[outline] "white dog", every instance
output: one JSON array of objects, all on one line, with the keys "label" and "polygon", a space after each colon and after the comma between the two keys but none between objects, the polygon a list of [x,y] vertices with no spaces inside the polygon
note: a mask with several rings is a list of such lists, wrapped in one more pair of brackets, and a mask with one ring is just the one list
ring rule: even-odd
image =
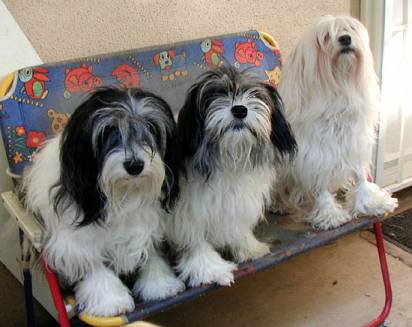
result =
[{"label": "white dog", "polygon": [[[283,70],[280,88],[280,93],[285,104],[286,116],[295,134],[298,145],[298,153],[293,163],[285,163],[279,175],[275,207],[284,211],[304,207],[310,210],[305,217],[315,228],[328,229],[342,225],[358,215],[382,215],[395,209],[398,203],[389,193],[367,180],[371,162],[373,145],[375,141],[378,115],[379,93],[367,31],[359,21],[347,16],[326,16],[319,19],[304,35],[292,53]],[[336,201],[334,193],[343,187],[348,190],[346,196],[347,203],[344,208]]]},{"label": "white dog", "polygon": [[44,255],[47,262],[59,275],[66,284],[75,285],[75,298],[81,309],[87,313],[104,316],[117,314],[134,309],[134,301],[127,287],[121,281],[117,275],[132,273],[140,267],[140,276],[134,286],[133,292],[146,300],[158,299],[176,294],[184,287],[159,253],[158,246],[163,236],[162,187],[164,206],[175,195],[172,171],[165,166],[174,167],[169,161],[173,150],[175,123],[169,107],[163,100],[152,94],[136,89],[126,91],[118,89],[103,89],[95,92],[75,110],[62,134],[50,140],[37,155],[33,165],[25,172],[24,181],[27,208],[42,217],[46,228],[46,239],[44,247]]},{"label": "white dog", "polygon": [[177,245],[181,252],[177,267],[182,280],[188,279],[191,286],[215,282],[225,286],[233,282],[233,271],[237,265],[223,259],[215,250],[227,247],[233,255],[236,262],[258,258],[270,252],[269,246],[257,240],[252,231],[259,220],[263,218],[266,203],[270,198],[270,192],[275,176],[274,164],[279,157],[293,154],[296,144],[289,126],[283,116],[283,109],[279,96],[273,87],[264,83],[247,72],[238,72],[233,68],[224,66],[216,70],[207,72],[190,90],[185,103],[179,114],[178,131],[183,169],[181,196],[176,205],[173,219],[168,230],[172,241]]}]

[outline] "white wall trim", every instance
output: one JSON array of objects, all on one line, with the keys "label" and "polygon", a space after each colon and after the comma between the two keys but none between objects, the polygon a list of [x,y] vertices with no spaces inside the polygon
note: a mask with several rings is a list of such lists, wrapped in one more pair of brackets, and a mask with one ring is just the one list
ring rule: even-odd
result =
[{"label": "white wall trim", "polygon": [[6,75],[16,70],[27,66],[31,66],[41,64],[42,62],[39,56],[24,33],[18,25],[14,18],[7,8],[4,3],[0,0],[0,57],[1,61],[0,70],[0,80]]}]

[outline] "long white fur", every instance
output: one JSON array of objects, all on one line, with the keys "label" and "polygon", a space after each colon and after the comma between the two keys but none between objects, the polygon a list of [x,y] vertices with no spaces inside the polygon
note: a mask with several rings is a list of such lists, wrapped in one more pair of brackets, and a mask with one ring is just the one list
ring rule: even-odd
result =
[{"label": "long white fur", "polygon": [[[364,214],[379,215],[393,211],[397,205],[397,200],[391,197],[386,191],[367,181],[367,175],[370,171],[373,144],[375,143],[379,104],[379,89],[374,69],[367,31],[359,21],[347,16],[326,16],[317,20],[306,32],[296,46],[285,65],[279,90],[285,104],[286,116],[294,132],[298,145],[298,153],[293,163],[285,163],[280,171],[277,186],[276,206],[283,211],[295,211],[302,208],[310,209],[305,218],[316,228],[325,229],[333,228],[345,223],[355,216]],[[343,207],[334,199],[334,193],[341,188],[349,188],[349,200],[347,205]],[[340,54],[342,48],[337,39],[343,35],[351,35],[353,52]]]},{"label": "long white fur", "polygon": [[[146,300],[157,299],[176,294],[184,288],[184,284],[175,277],[173,272],[155,248],[162,239],[164,234],[163,211],[160,205],[159,199],[165,172],[164,165],[158,154],[153,155],[144,149],[137,150],[141,159],[145,161],[145,168],[138,178],[131,178],[125,171],[122,164],[127,154],[123,151],[113,153],[106,159],[100,180],[104,191],[108,197],[107,218],[102,225],[92,224],[78,229],[73,223],[76,208],[73,204],[57,218],[53,208],[53,191],[49,193],[50,188],[57,183],[60,173],[59,152],[60,135],[50,140],[37,155],[34,162],[25,175],[26,202],[29,210],[42,216],[47,233],[44,254],[49,265],[70,284],[80,281],[75,288],[77,303],[89,314],[108,316],[130,311],[134,308],[134,301],[128,290],[116,275],[132,273],[140,266],[142,271],[134,286],[134,293]],[[148,276],[147,271],[156,271]]]}]

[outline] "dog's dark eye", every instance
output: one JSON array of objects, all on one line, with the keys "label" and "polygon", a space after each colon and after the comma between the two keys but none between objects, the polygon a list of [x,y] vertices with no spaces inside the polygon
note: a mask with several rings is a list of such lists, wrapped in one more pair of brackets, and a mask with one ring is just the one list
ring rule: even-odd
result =
[{"label": "dog's dark eye", "polygon": [[330,38],[330,37],[329,33],[327,33],[324,38],[324,43],[325,43],[329,42]]},{"label": "dog's dark eye", "polygon": [[216,89],[214,93],[214,95],[219,96],[223,96],[228,95],[228,93],[227,89],[223,88],[221,89]]},{"label": "dog's dark eye", "polygon": [[110,149],[120,146],[122,142],[120,133],[117,128],[113,127],[109,127],[105,129],[100,138],[100,144],[99,144],[101,148]]}]

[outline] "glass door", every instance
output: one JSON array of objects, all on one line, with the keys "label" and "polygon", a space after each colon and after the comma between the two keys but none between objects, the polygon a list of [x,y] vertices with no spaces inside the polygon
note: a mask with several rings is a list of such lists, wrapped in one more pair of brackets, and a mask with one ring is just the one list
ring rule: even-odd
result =
[{"label": "glass door", "polygon": [[412,73],[411,28],[412,0],[385,0],[384,5],[384,23],[382,42],[382,56],[381,81],[382,103],[376,159],[375,180],[379,185],[389,187],[393,190],[401,189],[412,184]]}]

